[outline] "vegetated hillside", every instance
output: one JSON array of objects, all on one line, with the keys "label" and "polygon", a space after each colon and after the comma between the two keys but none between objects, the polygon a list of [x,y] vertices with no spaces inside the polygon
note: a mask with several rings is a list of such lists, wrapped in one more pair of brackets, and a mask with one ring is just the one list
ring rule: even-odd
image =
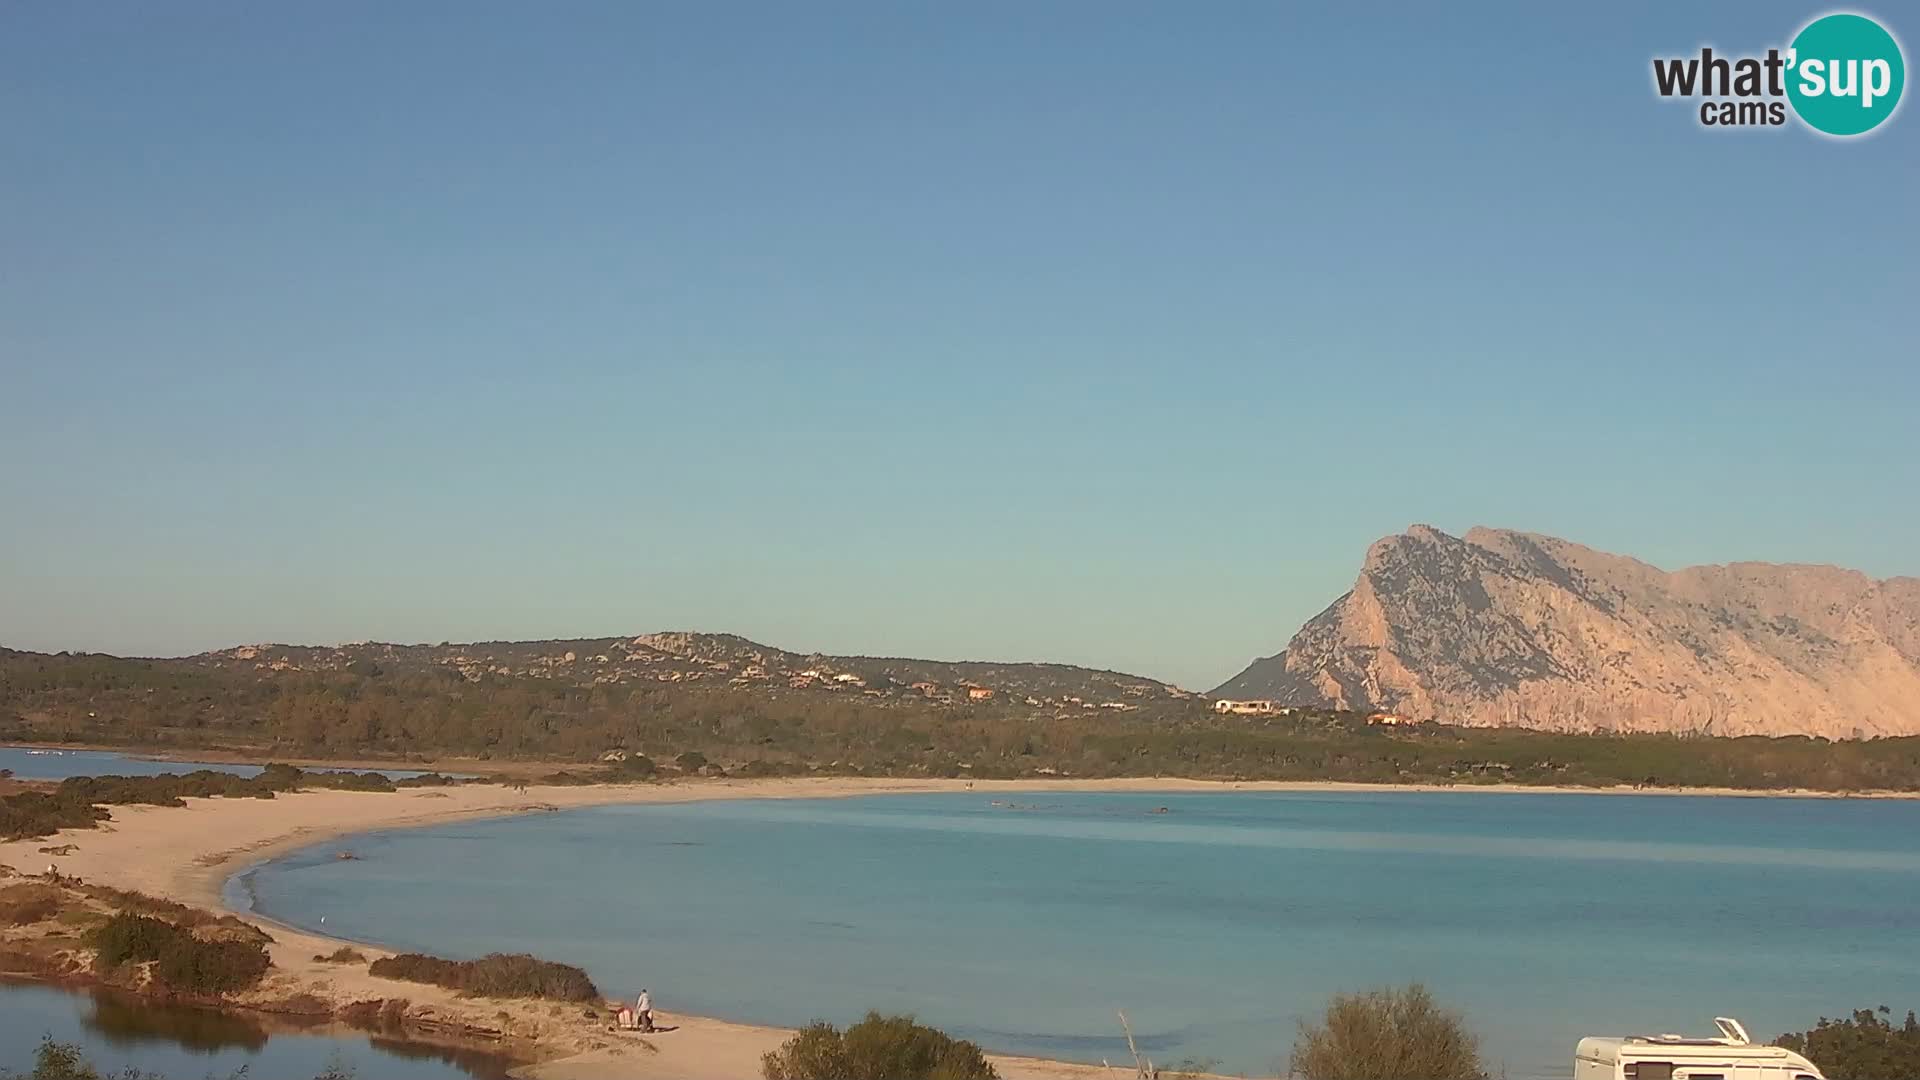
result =
[{"label": "vegetated hillside", "polygon": [[[1351,712],[1308,709],[1281,715],[1222,715],[1205,699],[1163,690],[1094,700],[1081,695],[1000,692],[984,698],[894,684],[877,695],[807,671],[846,673],[823,658],[779,678],[736,680],[679,650],[651,648],[663,659],[626,662],[655,676],[601,680],[615,662],[566,642],[505,646],[432,647],[433,662],[418,662],[404,647],[360,646],[339,650],[239,650],[173,661],[0,651],[0,741],[44,740],[177,749],[228,748],[272,756],[410,759],[448,755],[587,763],[617,750],[697,772],[716,768],[748,775],[805,772],[992,777],[1172,775],[1217,778],[1407,782],[1717,785],[1749,788],[1920,789],[1920,738],[1830,743],[1806,738],[1680,738],[1663,735],[1607,737],[1425,725],[1389,729]],[[760,650],[764,667],[773,652],[732,638],[726,648]],[[877,673],[906,661],[874,661]],[[1083,674],[1104,689],[1103,673]]]},{"label": "vegetated hillside", "polygon": [[361,643],[329,647],[258,645],[237,647],[186,659],[202,666],[270,673],[374,670],[404,672],[455,672],[471,683],[488,676],[540,678],[581,686],[681,683],[773,692],[780,689],[855,695],[887,701],[932,701],[944,704],[1002,696],[1034,699],[1033,704],[1130,710],[1150,701],[1197,699],[1200,695],[1152,679],[1061,664],[948,661],[794,653],[727,634],[668,632],[634,637],[428,645]]},{"label": "vegetated hillside", "polygon": [[1371,546],[1355,588],[1303,626],[1280,654],[1257,661],[1215,691],[1221,695],[1345,709],[1382,708],[1412,717],[1466,725],[1517,726],[1576,731],[1646,731],[1846,737],[1920,734],[1920,578],[1875,579],[1835,567],[1746,563],[1671,571],[1546,536],[1476,527],[1460,539],[1418,524]]}]

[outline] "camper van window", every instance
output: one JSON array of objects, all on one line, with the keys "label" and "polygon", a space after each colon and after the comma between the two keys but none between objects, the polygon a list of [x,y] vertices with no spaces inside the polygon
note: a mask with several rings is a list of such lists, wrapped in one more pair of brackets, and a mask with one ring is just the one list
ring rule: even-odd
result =
[{"label": "camper van window", "polygon": [[1672,1080],[1673,1064],[1669,1062],[1636,1062],[1627,1064],[1624,1069],[1626,1080]]}]

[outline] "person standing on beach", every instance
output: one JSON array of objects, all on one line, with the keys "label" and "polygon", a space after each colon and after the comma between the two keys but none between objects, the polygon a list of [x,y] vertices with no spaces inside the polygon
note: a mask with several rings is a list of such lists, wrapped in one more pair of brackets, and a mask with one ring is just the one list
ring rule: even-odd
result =
[{"label": "person standing on beach", "polygon": [[638,997],[636,1004],[636,1015],[640,1029],[645,1032],[651,1032],[654,1027],[652,1013],[652,1005],[649,991],[643,988]]}]

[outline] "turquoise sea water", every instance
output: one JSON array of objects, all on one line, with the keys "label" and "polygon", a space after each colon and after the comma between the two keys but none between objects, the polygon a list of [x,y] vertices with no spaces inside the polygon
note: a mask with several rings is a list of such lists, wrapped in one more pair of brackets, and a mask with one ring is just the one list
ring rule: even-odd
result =
[{"label": "turquoise sea water", "polygon": [[1515,1078],[1568,1076],[1573,1045],[1582,1034],[1711,1030],[1712,1015],[1734,1015],[1765,1037],[1867,1004],[1920,1007],[1920,802],[1383,791],[1379,793],[1067,794],[964,794],[611,807],[356,837],[354,862],[333,859],[339,840],[253,869],[228,883],[230,898],[290,923],[372,943],[458,956],[520,950],[582,965],[612,995],[650,988],[661,1008],[778,1025],[855,1018],[868,1008],[905,1011],[996,1050],[1092,1061],[1125,1057],[1115,1011],[1123,1008],[1155,1060],[1210,1059],[1226,1071],[1268,1076],[1280,1070],[1298,1024],[1335,992],[1419,979],[1471,1019],[1495,1063]]}]

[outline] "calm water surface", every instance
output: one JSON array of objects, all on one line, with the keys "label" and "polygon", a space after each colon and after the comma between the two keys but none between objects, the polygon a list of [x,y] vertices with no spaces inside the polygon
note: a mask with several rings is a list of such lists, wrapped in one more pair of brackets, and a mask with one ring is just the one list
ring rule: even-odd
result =
[{"label": "calm water surface", "polygon": [[[183,774],[198,770],[210,770],[250,777],[262,772],[263,765],[226,762],[202,762],[175,760],[149,760],[112,751],[77,750],[39,751],[19,746],[0,746],[0,769],[11,770],[18,779],[62,780],[79,776],[119,775],[124,776],[150,776],[168,773]],[[376,771],[395,779],[421,776],[422,770],[352,770]],[[338,771],[333,769],[310,768],[313,772]]]},{"label": "calm water surface", "polygon": [[871,1008],[906,1011],[998,1050],[1092,1061],[1125,1057],[1114,1010],[1124,1009],[1156,1060],[1210,1059],[1228,1072],[1278,1072],[1298,1023],[1334,992],[1420,979],[1470,1017],[1496,1062],[1515,1078],[1568,1076],[1573,1043],[1583,1034],[1710,1029],[1712,1015],[1735,1015],[1764,1037],[1863,1005],[1920,1005],[1920,803],[1901,801],[1384,792],[1173,795],[1091,794],[943,795],[614,807],[379,834],[353,840],[357,861],[336,861],[337,840],[251,870],[229,883],[229,898],[300,926],[385,945],[459,956],[518,949],[584,966],[609,994],[651,989],[662,1008],[790,1027],[819,1017],[844,1022]]},{"label": "calm water surface", "polygon": [[483,1053],[399,1042],[362,1035],[286,1031],[271,1034],[246,1017],[193,1008],[159,1005],[104,991],[88,993],[47,986],[0,981],[0,1068],[26,1071],[42,1038],[82,1046],[90,1062],[106,1076],[130,1067],[162,1074],[170,1080],[201,1080],[205,1077],[225,1078],[244,1068],[246,1080],[310,1080],[331,1064],[348,1069],[360,1080],[504,1080],[507,1062]]}]

